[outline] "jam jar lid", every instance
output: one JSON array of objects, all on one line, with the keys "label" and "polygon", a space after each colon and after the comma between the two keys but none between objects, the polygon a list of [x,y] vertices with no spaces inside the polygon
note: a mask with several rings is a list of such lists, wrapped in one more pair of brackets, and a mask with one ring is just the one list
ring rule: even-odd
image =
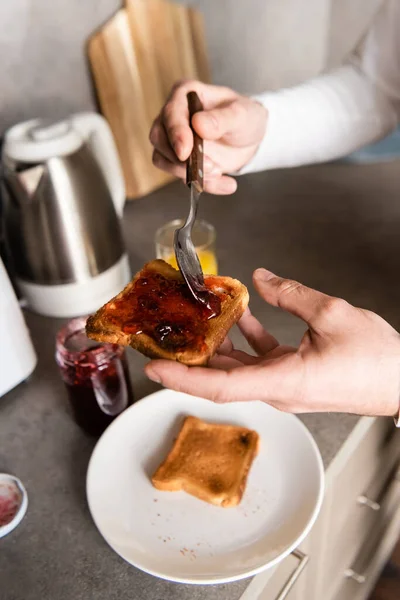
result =
[{"label": "jam jar lid", "polygon": [[25,488],[21,481],[16,477],[12,475],[4,473],[0,473],[0,538],[5,536],[16,528],[22,520],[25,515],[28,504],[28,496]]}]

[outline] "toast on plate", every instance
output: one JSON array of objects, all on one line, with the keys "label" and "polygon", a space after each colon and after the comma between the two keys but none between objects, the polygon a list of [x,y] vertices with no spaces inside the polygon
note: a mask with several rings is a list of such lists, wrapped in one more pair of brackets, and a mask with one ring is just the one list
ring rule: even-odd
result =
[{"label": "toast on plate", "polygon": [[218,305],[217,315],[210,318],[210,307],[195,300],[191,294],[180,272],[164,261],[158,259],[146,264],[143,268],[121,292],[88,318],[86,325],[86,333],[89,338],[104,342],[130,346],[150,358],[163,358],[181,362],[188,365],[205,365],[221,344],[231,327],[239,320],[247,306],[249,298],[247,289],[239,280],[220,276],[205,276],[205,283],[213,299]]},{"label": "toast on plate", "polygon": [[243,427],[232,425],[209,423],[192,416],[187,416],[169,454],[153,475],[152,482],[155,488],[165,491],[177,491],[182,490],[200,499],[212,504],[224,507],[232,507],[239,504],[244,493],[249,470],[258,452],[259,442],[259,435],[254,431]]}]

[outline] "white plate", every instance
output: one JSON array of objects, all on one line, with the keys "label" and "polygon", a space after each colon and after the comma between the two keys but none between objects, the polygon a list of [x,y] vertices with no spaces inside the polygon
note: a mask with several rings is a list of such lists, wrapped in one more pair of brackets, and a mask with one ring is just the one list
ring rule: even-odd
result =
[{"label": "white plate", "polygon": [[[87,494],[90,511],[100,532],[111,547],[124,559],[141,570],[165,579],[179,582],[209,584],[232,581],[253,575],[279,562],[299,544],[311,529],[322,503],[324,475],[320,453],[311,435],[299,419],[292,415],[282,413],[261,402],[237,403],[218,405],[206,400],[167,390],[163,390],[147,397],[127,409],[108,428],[98,442],[91,457],[87,478]],[[168,452],[185,416],[189,414],[211,421],[236,424],[257,430],[261,438],[260,451],[251,468],[245,494],[240,505],[234,508],[214,507],[183,492],[162,492],[153,488],[149,478]]]}]

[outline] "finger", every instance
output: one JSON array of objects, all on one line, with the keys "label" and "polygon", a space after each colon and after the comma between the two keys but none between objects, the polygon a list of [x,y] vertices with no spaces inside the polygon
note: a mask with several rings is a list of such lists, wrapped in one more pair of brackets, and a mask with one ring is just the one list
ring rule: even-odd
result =
[{"label": "finger", "polygon": [[223,175],[219,177],[218,176],[212,177],[207,176],[204,181],[204,187],[205,191],[211,194],[222,195],[228,195],[232,194],[236,191],[237,187],[237,183],[235,179],[228,176]]},{"label": "finger", "polygon": [[[255,389],[254,378],[245,383],[246,375],[243,371],[253,367],[240,367],[230,370],[196,367],[188,367],[182,364],[176,362],[160,360],[156,360],[149,363],[145,368],[146,375],[151,379],[170,389],[209,399],[218,402],[226,402],[238,400],[249,399],[251,395],[251,388]],[[242,377],[231,377],[235,373],[240,373]],[[261,392],[261,387],[255,393],[257,397]]]},{"label": "finger", "polygon": [[251,365],[258,364],[260,359],[247,353],[240,350],[238,350],[234,349],[230,354],[229,356],[239,361],[244,365]]},{"label": "finger", "polygon": [[272,335],[268,333],[257,319],[252,315],[250,311],[247,311],[238,322],[238,326],[240,330],[253,350],[261,357],[280,345],[279,342]]},{"label": "finger", "polygon": [[227,370],[238,368],[243,366],[243,363],[238,360],[234,359],[234,358],[223,355],[215,355],[209,362],[208,366],[214,369],[218,369]]},{"label": "finger", "polygon": [[164,127],[159,116],[157,118],[154,122],[150,132],[149,139],[151,143],[158,152],[168,160],[173,163],[181,164],[175,153],[170,143]]},{"label": "finger", "polygon": [[270,304],[281,308],[302,319],[313,328],[315,329],[324,324],[324,316],[334,303],[346,304],[342,301],[307,287],[295,281],[281,278],[264,269],[257,269],[253,276],[253,282],[259,294]]},{"label": "finger", "polygon": [[162,112],[162,121],[165,127],[170,142],[179,159],[182,161],[187,160],[193,147],[193,135],[189,123],[189,118],[187,98],[187,94],[191,91],[195,91],[199,96],[205,110],[213,107],[219,103],[230,99],[238,95],[228,88],[204,84],[198,81],[188,80],[175,85]]},{"label": "finger", "polygon": [[174,150],[179,160],[183,161],[187,160],[193,148],[193,134],[189,124],[189,116],[187,100],[186,96],[177,95],[165,104],[161,114],[161,120],[165,129],[169,142]]},{"label": "finger", "polygon": [[266,356],[268,360],[280,357],[286,355],[290,353],[296,353],[298,349],[298,348],[292,346],[286,345],[279,345],[279,346],[270,351]]},{"label": "finger", "polygon": [[[172,161],[167,157],[158,149],[154,149],[152,159],[153,164],[158,168],[167,172],[185,181],[186,179],[186,164],[177,160],[176,156],[172,152]],[[221,178],[222,174],[220,168],[215,165],[207,156],[204,160],[205,182],[210,181],[215,178]],[[224,187],[224,182],[219,186],[214,186],[216,189],[221,188],[220,194],[225,193],[232,193],[228,191],[223,191]],[[226,190],[228,190],[232,187],[229,185],[225,185]]]},{"label": "finger", "polygon": [[217,351],[217,355],[226,356],[237,360],[246,365],[255,364],[259,362],[258,358],[250,355],[247,353],[240,350],[236,350],[233,345],[232,341],[227,337],[220,346]]},{"label": "finger", "polygon": [[233,348],[233,344],[229,337],[226,337],[220,346],[217,351],[218,354],[225,355],[229,355],[231,351],[232,353]]},{"label": "finger", "polygon": [[260,103],[243,96],[236,96],[221,103],[217,106],[208,110],[197,113],[193,116],[192,123],[195,130],[205,139],[210,143],[216,140],[224,140],[230,146],[236,146],[241,147],[255,144],[260,142],[264,136],[267,122],[267,111]]},{"label": "finger", "polygon": [[197,113],[193,116],[192,123],[195,130],[209,143],[218,140],[224,140],[230,146],[235,146],[240,147],[257,144],[262,140],[265,133],[268,113],[264,107],[258,102],[243,96],[236,96],[221,103],[214,108]]},{"label": "finger", "polygon": [[[234,193],[238,187],[235,179],[225,176],[220,176],[217,171],[207,175],[204,180],[204,188],[206,192],[218,195],[228,195]],[[180,179],[184,182],[186,181],[186,166],[182,163],[174,163],[165,158],[158,150],[153,150],[152,162],[156,167]]]},{"label": "finger", "polygon": [[183,180],[187,179],[186,178],[186,168],[184,164],[172,162],[164,157],[156,148],[153,152],[152,161],[155,166],[160,169],[171,174],[172,175]]},{"label": "finger", "polygon": [[174,85],[168,97],[168,101],[179,99],[187,100],[187,94],[191,91],[195,91],[198,95],[205,110],[210,110],[223,103],[228,102],[240,96],[239,94],[230,88],[225,86],[220,86],[212,84],[206,84],[200,81],[191,79],[187,79],[178,82]]},{"label": "finger", "polygon": [[[262,400],[275,403],[275,399],[282,404],[282,398],[295,397],[295,392],[299,384],[299,368],[286,367],[286,357],[269,362],[267,366],[243,366],[228,370],[197,367],[189,367],[179,363],[165,360],[155,360],[146,365],[145,372],[150,379],[170,389],[209,399],[219,403],[250,400]],[[296,357],[299,355],[290,355],[290,358]]]},{"label": "finger", "polygon": [[192,122],[194,128],[203,139],[210,140],[217,140],[228,137],[233,133],[242,129],[248,119],[248,111],[241,99],[234,99],[224,106],[207,111],[200,112],[194,115]]},{"label": "finger", "polygon": [[[170,143],[164,127],[159,116],[154,122],[149,136],[149,140],[156,150],[165,158],[173,164],[176,164],[180,166],[186,165],[178,159]],[[221,176],[222,174],[221,168],[208,156],[204,156],[204,171],[207,177],[214,176]]]}]

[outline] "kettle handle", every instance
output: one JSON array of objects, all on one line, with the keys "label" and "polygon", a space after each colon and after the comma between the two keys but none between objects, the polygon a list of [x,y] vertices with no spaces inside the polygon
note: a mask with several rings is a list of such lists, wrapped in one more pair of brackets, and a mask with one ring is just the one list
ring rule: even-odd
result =
[{"label": "kettle handle", "polygon": [[125,202],[125,188],[123,175],[117,151],[110,127],[105,119],[97,113],[93,112],[85,112],[76,114],[71,117],[71,122],[73,126],[81,135],[90,148],[104,175],[111,194],[116,211],[119,217],[122,217],[123,209]]}]

